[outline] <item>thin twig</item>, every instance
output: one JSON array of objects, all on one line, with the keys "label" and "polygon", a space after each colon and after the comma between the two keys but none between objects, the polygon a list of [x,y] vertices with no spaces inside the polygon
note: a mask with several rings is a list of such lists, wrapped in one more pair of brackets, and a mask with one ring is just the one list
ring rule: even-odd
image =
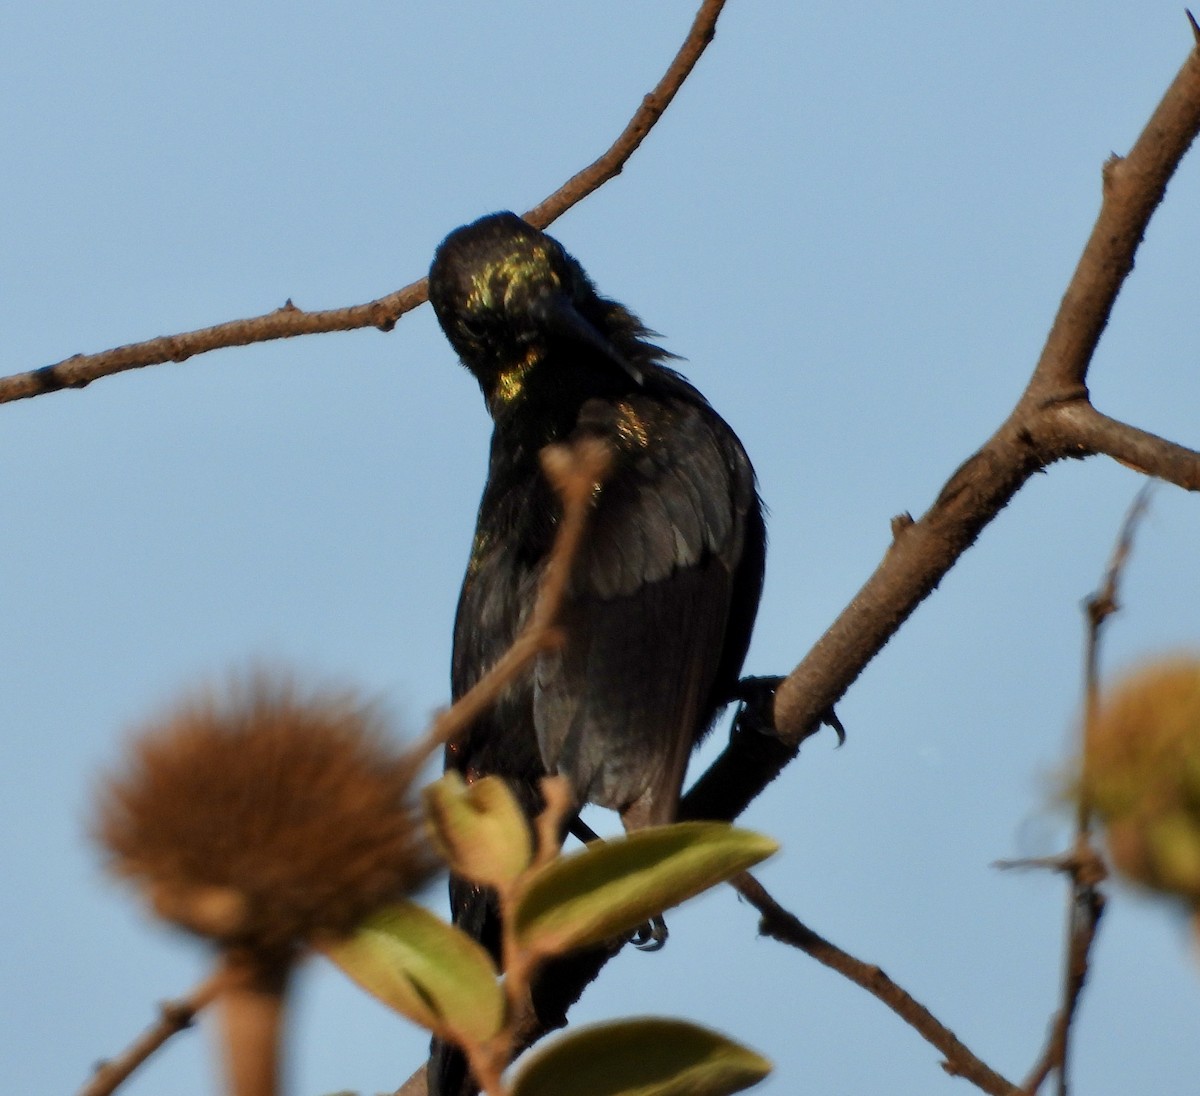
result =
[{"label": "thin twig", "polygon": [[[1090,953],[1104,906],[1104,897],[1095,885],[1082,883],[1083,875],[1073,875],[1069,904],[1067,935],[1068,942],[1063,975],[1062,1003],[1055,1014],[1046,1047],[1020,1089],[1023,1096],[1033,1096],[1051,1072],[1057,1071],[1059,1096],[1065,1096],[1067,1089],[1067,1063],[1071,1031],[1079,1000],[1088,974]],[[1091,852],[1093,864],[1098,865],[1100,861],[1085,840],[1075,852],[1082,864],[1085,852]]]},{"label": "thin twig", "polygon": [[1104,624],[1119,609],[1118,594],[1120,582],[1132,551],[1136,531],[1147,510],[1153,484],[1146,483],[1137,494],[1124,519],[1099,588],[1085,600],[1084,702],[1083,739],[1080,745],[1081,765],[1074,846],[1070,853],[1058,859],[1057,867],[1070,876],[1066,933],[1066,947],[1060,1004],[1054,1017],[1047,1044],[1023,1085],[1022,1092],[1033,1096],[1051,1073],[1056,1071],[1058,1096],[1068,1096],[1068,1066],[1072,1025],[1089,971],[1090,953],[1104,909],[1104,897],[1098,887],[1105,877],[1105,867],[1091,840],[1092,805],[1087,795],[1089,746],[1099,705],[1099,648]]},{"label": "thin twig", "polygon": [[887,1006],[944,1055],[943,1068],[949,1075],[963,1077],[991,1096],[1016,1096],[1016,1086],[985,1064],[924,1007],[877,966],[865,963],[850,955],[809,928],[777,902],[750,873],[743,873],[731,880],[731,885],[761,913],[760,933],[800,950],[866,990]]},{"label": "thin twig", "polygon": [[[1099,644],[1104,623],[1119,609],[1118,595],[1119,585],[1132,551],[1136,531],[1148,508],[1153,484],[1148,482],[1139,490],[1126,514],[1113,549],[1100,587],[1084,603],[1087,622],[1085,654],[1085,709],[1084,732],[1089,735],[1093,727],[1099,701]],[[1081,795],[1077,822],[1081,830],[1089,830],[1091,806],[1085,795]],[[1083,752],[1085,766],[1089,751],[1085,748]],[[1085,770],[1082,785],[1088,787]]]},{"label": "thin twig", "polygon": [[108,1096],[142,1064],[174,1035],[190,1026],[196,1015],[222,992],[229,976],[224,967],[220,967],[185,997],[160,1004],[160,1018],[120,1055],[100,1064],[91,1078],[80,1091],[78,1096]]},{"label": "thin twig", "polygon": [[666,109],[715,35],[715,27],[726,0],[704,0],[680,49],[658,84],[643,100],[642,104],[611,148],[589,166],[575,175],[553,194],[524,215],[525,219],[535,226],[543,229],[583,198],[620,173],[628,159],[638,147]]},{"label": "thin twig", "polygon": [[[425,738],[413,751],[421,760],[442,745],[455,739],[496,702],[502,692],[544,651],[562,642],[557,622],[574,561],[581,544],[596,493],[611,471],[612,453],[607,443],[600,438],[584,438],[574,443],[546,446],[540,454],[544,473],[561,500],[563,513],[531,613],[525,627],[506,652],[471,689],[437,717]],[[507,1046],[522,1045],[516,1042],[528,1028],[537,1028],[536,1015],[528,1001],[528,979],[519,976],[508,990],[525,1001],[511,1001],[510,1018],[504,1037]],[[537,820],[540,835],[539,858],[546,854],[545,828],[556,834],[569,801],[553,782],[542,785],[547,795],[547,808]],[[485,1090],[496,1085],[503,1067],[482,1059],[471,1066]],[[427,1062],[405,1081],[395,1096],[427,1092]]]},{"label": "thin twig", "polygon": [[1036,870],[1047,870],[1055,872],[1068,874],[1074,870],[1074,858],[1069,854],[1055,856],[996,860],[990,866],[1003,871]]},{"label": "thin twig", "polygon": [[425,740],[413,751],[420,760],[460,735],[497,701],[498,697],[542,652],[559,644],[562,638],[556,626],[572,564],[579,549],[596,490],[604,483],[611,465],[611,452],[605,442],[597,438],[586,438],[573,444],[549,445],[540,453],[545,474],[562,501],[563,513],[534,604],[526,625],[503,656],[460,698],[436,717]]},{"label": "thin twig", "polygon": [[[304,311],[290,301],[272,312],[180,334],[165,336],[92,354],[79,354],[45,367],[0,378],[0,404],[71,388],[80,388],[100,378],[141,367],[184,360],[213,350],[305,335],[354,330],[372,326],[389,332],[401,316],[427,301],[427,278],[423,278],[371,302],[330,310]],[[658,84],[644,99],[626,127],[608,151],[553,192],[524,216],[541,229],[617,174],[657,122],[711,40],[725,0],[704,0],[683,45]]]}]

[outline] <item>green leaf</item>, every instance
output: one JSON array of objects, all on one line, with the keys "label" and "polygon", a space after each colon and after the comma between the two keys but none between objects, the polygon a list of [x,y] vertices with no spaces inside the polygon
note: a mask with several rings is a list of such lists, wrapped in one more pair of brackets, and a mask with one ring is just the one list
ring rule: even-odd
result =
[{"label": "green leaf", "polygon": [[519,1072],[509,1096],[560,1096],[568,1091],[573,1096],[725,1096],[753,1086],[770,1072],[771,1062],[716,1032],[682,1021],[649,1017],[596,1025],[565,1035],[531,1056]]},{"label": "green leaf", "polygon": [[396,1011],[432,1031],[458,1041],[483,1042],[498,1033],[504,1019],[504,998],[491,957],[477,942],[418,905],[406,901],[370,917],[352,937],[324,947],[323,952],[355,982]]},{"label": "green leaf", "polygon": [[451,771],[423,790],[427,816],[437,841],[454,872],[474,882],[504,888],[529,866],[532,859],[532,847],[529,826],[523,812],[504,780],[490,775],[467,784],[459,773]]},{"label": "green leaf", "polygon": [[759,862],[779,849],[774,841],[756,833],[713,822],[691,822],[644,829],[624,837],[595,843],[579,853],[559,858],[537,871],[521,890],[512,921],[519,944],[538,955],[549,955],[598,942],[632,930],[648,919]]}]

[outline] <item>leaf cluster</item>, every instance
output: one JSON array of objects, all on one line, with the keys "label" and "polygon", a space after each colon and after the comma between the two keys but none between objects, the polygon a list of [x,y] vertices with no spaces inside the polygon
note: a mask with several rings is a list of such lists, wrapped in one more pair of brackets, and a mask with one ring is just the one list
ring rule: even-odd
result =
[{"label": "leaf cluster", "polygon": [[710,1030],[678,1020],[646,1017],[596,1025],[560,1037],[523,1063],[510,1083],[502,1077],[515,1050],[531,978],[543,961],[576,949],[627,936],[652,917],[749,868],[778,849],[767,837],[721,823],[693,822],[650,828],[559,856],[557,835],[570,799],[557,777],[545,781],[546,807],[533,833],[505,781],[491,776],[469,783],[452,771],[425,790],[428,824],[452,871],[471,882],[496,891],[503,925],[501,967],[479,943],[415,903],[405,902],[374,915],[355,934],[326,948],[326,954],[353,980],[403,1016],[461,1047],[479,1084],[489,1096],[538,1096],[570,1090],[587,1096],[723,1096],[750,1087],[769,1072],[770,1064],[756,1053]]}]

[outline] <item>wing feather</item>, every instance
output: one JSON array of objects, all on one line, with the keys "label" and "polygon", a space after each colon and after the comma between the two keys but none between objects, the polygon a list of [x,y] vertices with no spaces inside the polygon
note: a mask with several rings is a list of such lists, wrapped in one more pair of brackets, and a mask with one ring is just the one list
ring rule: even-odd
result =
[{"label": "wing feather", "polygon": [[538,659],[533,682],[533,718],[546,767],[568,774],[580,799],[623,810],[648,793],[660,822],[672,815],[689,753],[713,717],[714,680],[722,663],[732,594],[749,511],[757,505],[749,463],[729,428],[705,403],[638,396],[618,404],[585,404],[579,429],[609,437],[617,451],[616,469],[600,493],[585,547],[575,567],[563,620],[567,637],[563,647]]}]

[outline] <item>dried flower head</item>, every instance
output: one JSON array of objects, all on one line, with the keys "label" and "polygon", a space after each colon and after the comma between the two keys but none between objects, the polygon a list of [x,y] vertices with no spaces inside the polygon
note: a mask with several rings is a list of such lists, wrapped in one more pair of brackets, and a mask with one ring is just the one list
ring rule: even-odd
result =
[{"label": "dried flower head", "polygon": [[111,871],[142,886],[159,915],[225,945],[245,945],[255,950],[288,952],[315,938],[348,934],[370,912],[412,890],[426,879],[433,865],[410,794],[415,763],[388,746],[377,711],[346,694],[302,696],[290,682],[260,675],[220,696],[209,691],[184,702],[136,736],[124,771],[107,779],[101,789],[94,834],[109,854]]},{"label": "dried flower head", "polygon": [[1087,738],[1083,794],[1105,824],[1108,848],[1115,867],[1136,883],[1180,896],[1191,905],[1200,907],[1200,657],[1179,656],[1150,663],[1121,680],[1104,698]]}]

